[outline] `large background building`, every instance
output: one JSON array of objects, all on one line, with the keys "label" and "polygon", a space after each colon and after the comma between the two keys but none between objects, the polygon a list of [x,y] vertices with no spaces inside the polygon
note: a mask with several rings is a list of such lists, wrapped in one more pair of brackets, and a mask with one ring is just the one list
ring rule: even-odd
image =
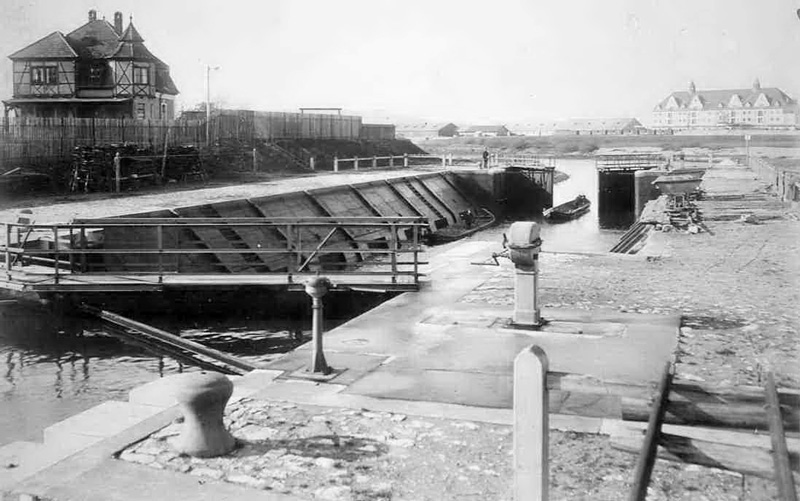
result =
[{"label": "large background building", "polygon": [[728,127],[783,128],[792,128],[798,125],[798,103],[778,88],[765,88],[756,80],[751,89],[697,90],[693,82],[690,83],[688,91],[673,92],[655,107],[653,114],[653,126],[658,128],[687,129]]},{"label": "large background building", "polygon": [[174,115],[174,97],[179,93],[169,74],[169,67],[150,52],[131,21],[123,31],[123,16],[121,12],[115,12],[113,25],[104,19],[97,19],[97,12],[90,9],[87,23],[66,35],[54,32],[10,55],[13,66],[13,98],[4,102],[6,115],[11,111],[19,116],[56,117],[128,117],[142,119],[171,119]]}]

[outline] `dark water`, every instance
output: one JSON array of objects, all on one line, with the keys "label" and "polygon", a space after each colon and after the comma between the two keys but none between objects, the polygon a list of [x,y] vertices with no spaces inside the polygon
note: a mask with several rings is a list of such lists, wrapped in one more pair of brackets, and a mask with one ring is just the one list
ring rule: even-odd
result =
[{"label": "dark water", "polygon": [[[129,346],[105,334],[102,325],[93,320],[52,314],[46,309],[0,303],[0,445],[17,440],[40,440],[42,430],[47,426],[110,399],[125,400],[130,389],[165,375],[193,369],[183,367],[172,359],[159,357]],[[253,361],[266,361],[298,345],[293,335],[298,330],[309,336],[310,315],[303,311],[278,318],[264,308],[244,308],[239,299],[233,299],[229,308],[217,308],[213,314],[199,315],[195,313],[153,317],[151,313],[129,316],[185,337]],[[570,175],[570,179],[555,186],[555,205],[584,193],[592,202],[592,210],[577,220],[558,224],[542,223],[543,250],[583,252],[606,252],[616,241],[621,232],[600,229],[597,214],[597,177],[592,160],[560,160],[557,168]],[[357,298],[339,309],[326,324],[327,329],[362,312],[386,298]],[[505,225],[494,229],[477,238],[497,238],[499,245]]]}]

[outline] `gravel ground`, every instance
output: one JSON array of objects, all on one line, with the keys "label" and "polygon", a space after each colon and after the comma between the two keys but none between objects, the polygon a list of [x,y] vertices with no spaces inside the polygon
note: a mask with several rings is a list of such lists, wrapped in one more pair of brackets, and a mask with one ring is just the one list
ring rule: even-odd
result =
[{"label": "gravel ground", "polygon": [[[404,500],[512,500],[512,430],[509,426],[454,420],[423,418],[394,413],[329,408],[245,399],[229,405],[226,411],[226,422],[240,445],[233,454],[220,458],[198,459],[176,454],[169,445],[170,439],[180,431],[180,424],[173,424],[123,452],[120,459],[197,476],[201,480],[220,480],[252,488],[291,494],[303,499],[316,499],[333,501]],[[611,449],[605,437],[572,433],[552,432],[550,438],[551,500],[622,500],[630,487],[632,456]],[[648,500],[730,500],[753,499],[753,486],[743,486],[741,476],[698,467],[664,462],[657,467],[648,494]]]}]

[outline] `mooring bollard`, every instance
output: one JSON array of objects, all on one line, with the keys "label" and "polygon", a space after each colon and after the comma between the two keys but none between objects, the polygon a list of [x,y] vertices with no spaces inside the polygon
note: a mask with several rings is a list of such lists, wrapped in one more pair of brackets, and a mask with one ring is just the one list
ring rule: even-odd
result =
[{"label": "mooring bollard", "polygon": [[515,222],[510,226],[508,242],[509,256],[515,267],[515,304],[513,318],[515,324],[530,326],[540,326],[542,322],[538,301],[538,256],[541,249],[540,228],[536,222]]},{"label": "mooring bollard", "polygon": [[549,492],[549,400],[546,379],[548,368],[548,360],[546,354],[540,347],[533,345],[520,352],[514,361],[513,402],[514,499],[518,501],[547,501]]},{"label": "mooring bollard", "polygon": [[171,444],[178,452],[197,457],[213,457],[227,454],[235,448],[235,439],[224,426],[223,417],[224,409],[233,391],[233,386],[230,380],[222,374],[209,372],[185,373],[175,396],[183,411],[184,421],[181,433]]},{"label": "mooring bollard", "polygon": [[326,277],[321,277],[317,276],[308,281],[305,286],[305,291],[312,299],[312,355],[311,364],[309,372],[316,374],[329,375],[333,370],[328,366],[324,356],[322,339],[323,331],[323,305],[321,299],[328,291],[332,284]]}]

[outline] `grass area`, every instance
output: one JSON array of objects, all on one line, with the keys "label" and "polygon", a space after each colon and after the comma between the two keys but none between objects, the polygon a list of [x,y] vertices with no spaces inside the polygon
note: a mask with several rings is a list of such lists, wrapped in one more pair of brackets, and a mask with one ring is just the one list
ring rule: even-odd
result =
[{"label": "grass area", "polygon": [[[600,149],[627,148],[656,148],[664,150],[679,151],[686,149],[699,148],[717,150],[744,147],[744,138],[740,136],[691,136],[669,135],[613,136],[557,136],[464,137],[421,141],[419,146],[432,153],[443,151],[467,153],[480,151],[485,147],[493,151],[538,153],[552,155],[590,155]],[[800,135],[765,135],[753,135],[750,143],[751,147],[767,147],[790,148],[800,147]]]}]

